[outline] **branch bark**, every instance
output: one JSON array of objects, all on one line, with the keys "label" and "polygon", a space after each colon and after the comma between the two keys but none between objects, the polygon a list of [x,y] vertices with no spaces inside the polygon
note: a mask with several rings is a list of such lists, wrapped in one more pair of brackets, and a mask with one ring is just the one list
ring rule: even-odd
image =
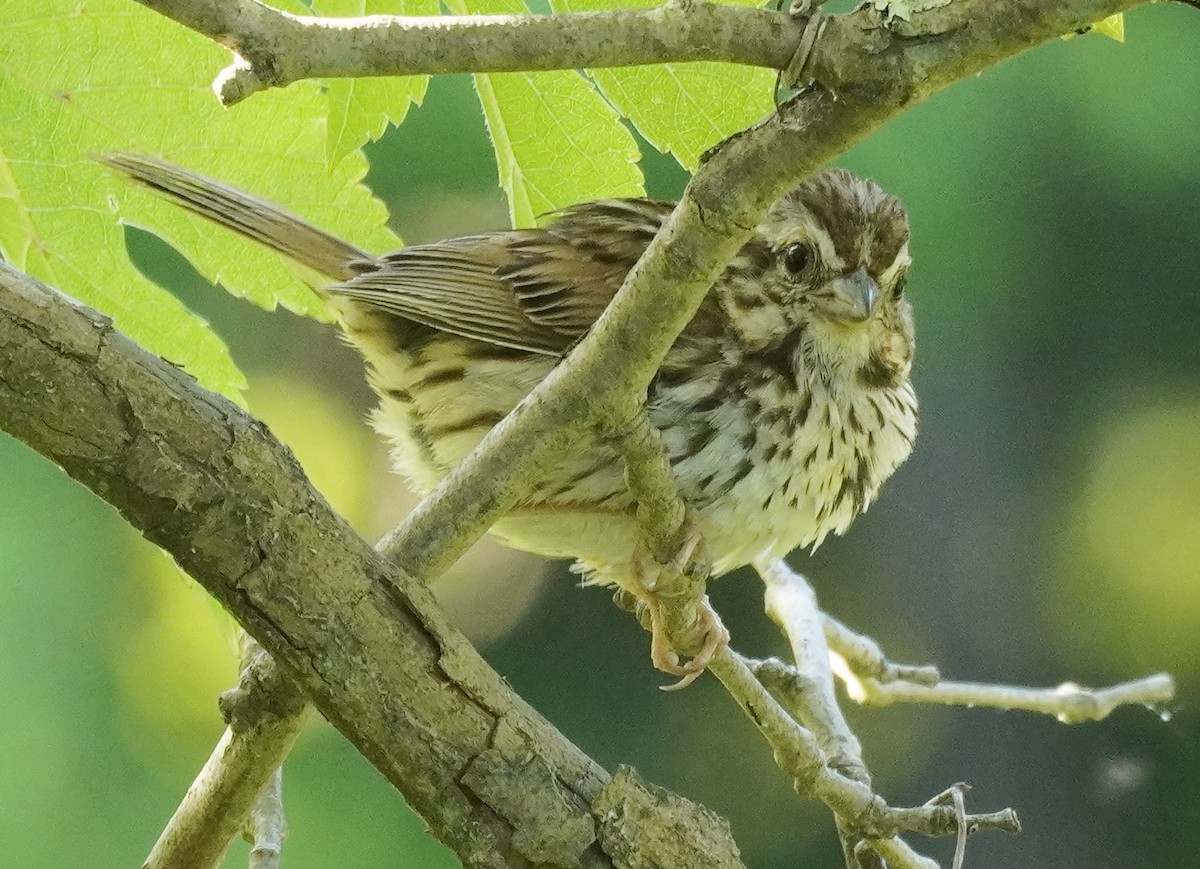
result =
[{"label": "branch bark", "polygon": [[671,3],[660,7],[544,16],[405,16],[375,15],[359,18],[330,18],[283,13],[253,0],[137,0],[232,49],[240,58],[219,77],[218,96],[229,106],[264,88],[280,87],[302,79],[394,75],[547,70],[694,61],[721,61],[783,70],[788,66],[800,41],[805,22],[781,12],[708,3]]},{"label": "branch bark", "polygon": [[[6,265],[0,266],[0,426],[29,444],[110,503],[149,539],[168,551],[254,635],[321,712],[395,785],[440,838],[470,867],[524,866],[611,867],[620,849],[654,850],[639,832],[646,827],[674,828],[713,849],[707,856],[679,849],[662,849],[656,865],[684,868],[742,866],[724,822],[683,799],[643,790],[643,800],[633,800],[627,779],[613,785],[606,773],[521,700],[446,621],[427,590],[391,565],[349,529],[307,482],[294,458],[262,425],[229,402],[198,387],[187,374],[142,350],[112,328],[109,320]],[[637,811],[636,824],[624,812]]]}]

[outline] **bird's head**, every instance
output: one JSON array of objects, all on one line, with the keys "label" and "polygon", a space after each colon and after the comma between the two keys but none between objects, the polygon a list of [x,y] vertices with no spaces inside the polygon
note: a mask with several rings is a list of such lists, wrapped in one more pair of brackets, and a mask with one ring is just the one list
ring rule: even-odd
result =
[{"label": "bird's head", "polygon": [[718,286],[720,302],[744,347],[752,352],[803,354],[791,361],[835,382],[849,377],[870,388],[896,387],[908,379],[913,351],[913,319],[904,287],[910,262],[908,217],[899,201],[870,180],[861,179],[842,169],[828,169],[808,179],[773,204]]}]

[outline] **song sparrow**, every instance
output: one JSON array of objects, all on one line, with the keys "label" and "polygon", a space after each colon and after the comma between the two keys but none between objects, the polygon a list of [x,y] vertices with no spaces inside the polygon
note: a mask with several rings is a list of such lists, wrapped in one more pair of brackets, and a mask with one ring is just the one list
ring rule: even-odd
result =
[{"label": "song sparrow", "polygon": [[[911,452],[917,429],[917,402],[909,378],[914,344],[911,308],[904,292],[909,261],[907,217],[900,203],[874,183],[833,168],[809,179],[775,202],[670,350],[647,394],[648,419],[661,431],[684,500],[712,556],[715,574],[839,535],[871,504],[883,482]],[[116,154],[103,161],[202,215],[274,249],[336,281],[319,289],[369,366],[369,381],[381,400],[373,424],[392,441],[395,466],[424,494],[475,447],[485,433],[537,385],[600,314],[672,209],[673,203],[643,199],[598,201],[567,207],[547,226],[457,238],[374,256],[257,197],[149,157]],[[576,558],[593,581],[619,585],[646,599],[634,560],[637,535],[620,457],[598,442],[569,455],[532,495],[498,522],[492,532],[516,548],[544,555]],[[728,636],[706,604],[707,648],[686,666],[656,643],[655,664],[673,673],[694,674]]]}]

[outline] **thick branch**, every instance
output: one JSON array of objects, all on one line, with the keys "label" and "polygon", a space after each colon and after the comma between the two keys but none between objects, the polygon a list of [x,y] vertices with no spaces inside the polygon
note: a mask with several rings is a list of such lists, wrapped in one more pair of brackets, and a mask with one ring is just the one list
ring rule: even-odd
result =
[{"label": "thick branch", "polygon": [[275,10],[253,0],[137,0],[234,50],[242,59],[219,77],[218,94],[229,105],[265,88],[282,86],[307,78],[543,70],[598,67],[618,67],[674,61],[719,61],[781,69],[788,65],[800,41],[804,23],[780,12],[707,3],[672,3],[661,7],[545,16],[437,16],[415,17],[378,15],[343,19],[293,15]]},{"label": "thick branch", "polygon": [[310,486],[292,456],[262,425],[225,400],[200,389],[188,375],[137,347],[113,329],[107,319],[0,263],[0,427],[21,438],[113,505],[151,540],[164,548],[254,635],[324,715],[399,789],[435,832],[469,866],[540,865],[582,867],[613,867],[609,854],[655,821],[695,833],[711,850],[708,858],[671,850],[658,856],[662,867],[740,866],[732,840],[714,830],[711,815],[675,797],[669,814],[654,799],[638,805],[639,822],[631,825],[621,811],[631,800],[610,798],[601,814],[593,806],[608,793],[608,775],[523,702],[444,619],[429,593],[389,564],[347,527]]}]

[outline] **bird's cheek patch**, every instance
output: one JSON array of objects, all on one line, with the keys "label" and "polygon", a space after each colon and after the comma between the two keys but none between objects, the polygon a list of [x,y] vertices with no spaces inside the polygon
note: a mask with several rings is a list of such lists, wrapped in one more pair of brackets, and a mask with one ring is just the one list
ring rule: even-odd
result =
[{"label": "bird's cheek patch", "polygon": [[733,292],[721,299],[727,315],[742,345],[752,351],[762,350],[774,344],[791,329],[784,312],[777,304],[759,294]]}]

